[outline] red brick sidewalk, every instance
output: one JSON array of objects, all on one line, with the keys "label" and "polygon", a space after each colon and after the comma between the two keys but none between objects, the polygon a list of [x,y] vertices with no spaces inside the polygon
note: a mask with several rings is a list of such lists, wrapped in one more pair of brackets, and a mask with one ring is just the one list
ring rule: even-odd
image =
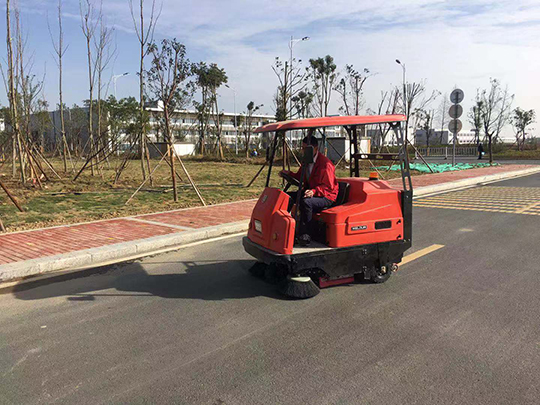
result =
[{"label": "red brick sidewalk", "polygon": [[[249,219],[256,200],[238,202],[204,207],[184,209],[167,212],[64,226],[0,235],[0,265],[61,254],[164,235],[215,226]],[[463,179],[519,170],[533,167],[528,165],[506,165],[500,166],[445,173],[424,175],[413,177],[413,186],[421,187],[451,182]],[[397,186],[401,184],[401,179],[395,179],[389,182]]]}]

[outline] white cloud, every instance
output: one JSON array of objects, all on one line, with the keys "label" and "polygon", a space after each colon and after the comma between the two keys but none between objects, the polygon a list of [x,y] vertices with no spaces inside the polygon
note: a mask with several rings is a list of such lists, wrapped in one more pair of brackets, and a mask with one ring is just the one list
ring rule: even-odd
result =
[{"label": "white cloud", "polygon": [[[540,84],[536,74],[540,69],[538,42],[540,35],[540,5],[537,0],[452,0],[389,0],[379,3],[363,0],[276,0],[272,1],[222,0],[165,0],[155,36],[176,37],[187,44],[189,53],[219,64],[226,69],[232,86],[237,89],[237,109],[241,111],[250,100],[264,103],[266,112],[270,112],[276,81],[270,67],[275,56],[288,57],[288,38],[309,35],[311,40],[295,46],[295,55],[303,60],[328,54],[334,56],[338,65],[353,64],[358,68],[367,67],[378,74],[366,83],[367,106],[376,104],[381,91],[401,82],[401,71],[394,61],[397,57],[406,63],[409,80],[427,79],[428,87],[449,93],[456,84],[466,92],[465,110],[469,107],[477,89],[488,86],[490,77],[495,77],[508,84],[516,98],[515,105],[540,111],[540,102],[535,93]],[[127,0],[107,0],[103,4],[108,20],[128,33],[133,31]],[[20,0],[28,10],[43,11],[56,5],[56,0]],[[222,89],[222,105],[232,111],[232,92]],[[78,14],[78,1],[72,0],[64,5],[65,13]],[[151,1],[145,0],[148,9]]]}]

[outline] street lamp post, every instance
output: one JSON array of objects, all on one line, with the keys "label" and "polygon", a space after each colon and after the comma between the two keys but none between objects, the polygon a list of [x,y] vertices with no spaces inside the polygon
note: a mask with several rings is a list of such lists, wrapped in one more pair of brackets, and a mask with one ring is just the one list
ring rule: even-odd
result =
[{"label": "street lamp post", "polygon": [[237,156],[238,154],[238,132],[237,125],[236,106],[236,90],[228,85],[229,84],[225,84],[225,88],[226,87],[233,91],[233,95],[234,113],[234,117],[235,137],[235,150]]},{"label": "street lamp post", "polygon": [[114,87],[114,92],[115,100],[117,97],[117,90],[116,83],[118,78],[129,75],[129,72],[125,72],[125,73],[117,75],[112,76]]},{"label": "street lamp post", "polygon": [[395,59],[396,63],[400,65],[402,68],[403,74],[402,81],[403,93],[403,97],[404,113],[406,116],[405,137],[406,140],[408,140],[408,130],[409,114],[407,114],[406,85],[406,69],[405,64],[403,64],[399,59]]},{"label": "street lamp post", "polygon": [[290,53],[289,70],[289,75],[290,79],[289,88],[290,97],[289,98],[290,118],[292,119],[292,94],[293,83],[294,79],[292,74],[293,70],[292,71],[293,59],[293,48],[296,43],[304,41],[308,41],[311,37],[306,36],[299,39],[294,39],[292,35],[291,38],[289,42]]},{"label": "street lamp post", "polygon": [[[289,91],[290,96],[289,99],[290,119],[292,119],[293,113],[292,96],[293,98],[293,82],[294,80],[292,66],[293,68],[293,48],[296,43],[304,41],[308,41],[310,38],[309,36],[305,36],[299,39],[294,39],[292,35],[289,44],[290,51],[289,70],[289,78],[290,76]],[[290,131],[290,140],[292,145],[293,131]]]}]

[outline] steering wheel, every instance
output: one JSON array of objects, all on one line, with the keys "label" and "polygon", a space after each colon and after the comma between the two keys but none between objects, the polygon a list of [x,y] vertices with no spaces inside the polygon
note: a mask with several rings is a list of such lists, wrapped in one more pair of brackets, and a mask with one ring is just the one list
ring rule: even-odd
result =
[{"label": "steering wheel", "polygon": [[299,187],[301,185],[300,184],[299,180],[298,180],[287,173],[282,173],[281,176],[287,183],[287,184],[284,189],[284,192],[286,192],[289,188],[291,185]]}]

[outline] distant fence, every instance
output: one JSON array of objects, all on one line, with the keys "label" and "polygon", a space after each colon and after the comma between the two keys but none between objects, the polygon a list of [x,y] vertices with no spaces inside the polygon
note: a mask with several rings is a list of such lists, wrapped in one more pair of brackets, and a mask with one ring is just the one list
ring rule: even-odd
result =
[{"label": "distant fence", "polygon": [[[418,152],[425,157],[440,157],[447,158],[452,156],[452,145],[447,147],[438,147],[422,148],[418,148]],[[476,156],[478,152],[477,151],[477,147],[473,147],[467,146],[469,147],[456,147],[456,156]],[[415,153],[415,157],[419,157]]]}]

